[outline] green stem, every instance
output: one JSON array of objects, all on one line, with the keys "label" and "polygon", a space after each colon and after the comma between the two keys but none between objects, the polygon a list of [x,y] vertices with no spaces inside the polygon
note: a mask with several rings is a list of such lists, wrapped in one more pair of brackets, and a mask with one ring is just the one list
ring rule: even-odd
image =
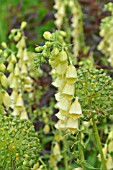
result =
[{"label": "green stem", "polygon": [[95,134],[95,138],[97,142],[98,148],[100,153],[102,166],[102,170],[107,170],[106,163],[103,152],[101,143],[99,135],[97,126],[95,122],[94,118],[92,118],[93,123],[93,127]]},{"label": "green stem", "polygon": [[[79,141],[78,146],[79,154],[79,158],[83,163],[85,160],[83,148],[81,142],[81,132],[78,133],[78,139]],[[86,170],[85,166],[83,165],[82,164],[82,169],[85,170]],[[79,122],[79,130],[80,128],[80,120]]]},{"label": "green stem", "polygon": [[63,148],[64,156],[64,160],[65,170],[69,170],[68,165],[68,155],[66,151],[67,149],[67,144],[66,140],[63,140]]}]

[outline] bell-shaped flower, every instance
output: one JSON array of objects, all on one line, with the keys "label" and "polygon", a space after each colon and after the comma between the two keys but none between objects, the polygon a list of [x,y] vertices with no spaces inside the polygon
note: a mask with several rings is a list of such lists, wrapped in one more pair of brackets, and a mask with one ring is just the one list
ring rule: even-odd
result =
[{"label": "bell-shaped flower", "polygon": [[9,85],[10,84],[11,84],[13,80],[14,76],[14,75],[13,71],[12,74],[11,72],[8,78]]},{"label": "bell-shaped flower", "polygon": [[60,130],[64,130],[65,128],[65,122],[61,120],[60,120],[55,124],[55,128]]},{"label": "bell-shaped flower", "polygon": [[27,113],[25,109],[23,109],[20,113],[20,119],[28,119]]},{"label": "bell-shaped flower", "polygon": [[23,54],[23,61],[29,61],[28,53],[26,48],[25,47]]},{"label": "bell-shaped flower", "polygon": [[14,75],[17,76],[21,75],[20,74],[20,70],[18,64],[16,64],[14,71]]},{"label": "bell-shaped flower", "polygon": [[20,114],[20,109],[17,107],[15,107],[12,113],[13,116],[19,116]]},{"label": "bell-shaped flower", "polygon": [[76,69],[72,64],[68,66],[66,73],[66,78],[67,82],[69,82],[71,84],[75,83],[75,82],[77,79],[77,74]]},{"label": "bell-shaped flower", "polygon": [[17,56],[18,58],[22,58],[23,54],[23,50],[24,49],[20,48],[18,50]]},{"label": "bell-shaped flower", "polygon": [[8,86],[8,78],[3,74],[1,77],[1,83],[3,87],[7,88]]},{"label": "bell-shaped flower", "polygon": [[113,159],[111,155],[109,154],[108,153],[108,157],[106,161],[107,170],[112,170],[113,168]]},{"label": "bell-shaped flower", "polygon": [[11,59],[9,59],[13,62],[11,63],[16,63],[17,61],[16,56],[13,54],[11,54]]},{"label": "bell-shaped flower", "polygon": [[21,67],[21,74],[25,75],[26,76],[28,72],[27,69],[26,64],[24,62]]},{"label": "bell-shaped flower", "polygon": [[60,76],[58,76],[54,82],[51,84],[54,86],[61,89],[64,87],[65,82],[64,78],[63,78]]},{"label": "bell-shaped flower", "polygon": [[69,108],[71,104],[71,102],[67,100],[63,99],[56,104],[56,108],[58,108],[62,110],[67,111]]},{"label": "bell-shaped flower", "polygon": [[59,62],[59,60],[57,58],[53,60],[52,58],[50,59],[49,60],[50,65],[54,68],[58,66]]},{"label": "bell-shaped flower", "polygon": [[8,93],[4,91],[3,99],[3,103],[7,109],[10,107],[12,102],[11,103],[11,99]]},{"label": "bell-shaped flower", "polygon": [[59,51],[58,58],[61,62],[67,61],[67,54],[63,49],[60,53]]},{"label": "bell-shaped flower", "polygon": [[17,98],[16,105],[16,107],[20,107],[20,108],[24,106],[24,102],[21,94],[19,94]]},{"label": "bell-shaped flower", "polygon": [[18,91],[14,89],[12,92],[11,97],[12,100],[15,101],[17,100],[18,95]]},{"label": "bell-shaped flower", "polygon": [[10,88],[14,89],[18,89],[18,78],[17,77],[13,77],[12,83],[10,83]]},{"label": "bell-shaped flower", "polygon": [[62,94],[71,95],[69,96],[74,96],[75,88],[74,84],[69,84],[67,82],[62,90]]},{"label": "bell-shaped flower", "polygon": [[68,65],[66,61],[65,63],[60,64],[59,63],[57,67],[55,67],[55,72],[60,75],[64,75],[66,71]]},{"label": "bell-shaped flower", "polygon": [[70,133],[74,134],[78,129],[78,119],[74,119],[70,117],[67,119],[66,125],[67,126],[65,126],[67,130],[69,130]]},{"label": "bell-shaped flower", "polygon": [[26,92],[30,92],[34,89],[33,88],[31,84],[24,84],[24,87],[23,87]]},{"label": "bell-shaped flower", "polygon": [[108,145],[108,149],[109,153],[113,152],[113,140],[111,140]]},{"label": "bell-shaped flower", "polygon": [[56,114],[54,114],[58,117],[57,118],[64,121],[66,118],[65,114],[64,116],[60,111]]},{"label": "bell-shaped flower", "polygon": [[9,62],[7,69],[8,72],[12,72],[14,68],[14,64],[11,60],[11,62]]},{"label": "bell-shaped flower", "polygon": [[82,111],[80,103],[78,101],[78,97],[76,97],[76,99],[71,105],[70,109],[69,110],[69,114],[81,115],[80,116],[82,115]]}]

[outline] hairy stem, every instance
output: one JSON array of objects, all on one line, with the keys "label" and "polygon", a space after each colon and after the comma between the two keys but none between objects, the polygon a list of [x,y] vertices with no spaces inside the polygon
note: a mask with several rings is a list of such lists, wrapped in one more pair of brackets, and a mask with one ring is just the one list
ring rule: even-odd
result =
[{"label": "hairy stem", "polygon": [[[81,142],[81,132],[79,132],[78,137],[79,143],[78,144],[79,156],[80,154],[79,158],[83,163],[85,161],[83,148]],[[85,170],[86,170],[86,169],[84,165],[82,165],[82,169]],[[80,128],[80,120],[79,122],[79,130]]]},{"label": "hairy stem", "polygon": [[95,134],[95,138],[97,142],[97,144],[101,158],[102,168],[102,170],[107,170],[106,163],[103,152],[101,143],[99,135],[97,126],[95,122],[94,118],[92,119],[93,123],[93,127]]}]

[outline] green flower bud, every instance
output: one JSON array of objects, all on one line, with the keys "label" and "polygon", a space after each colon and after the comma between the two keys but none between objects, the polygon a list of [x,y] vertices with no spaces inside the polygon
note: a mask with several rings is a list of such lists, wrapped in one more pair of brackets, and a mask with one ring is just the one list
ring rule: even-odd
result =
[{"label": "green flower bud", "polygon": [[24,29],[27,25],[27,22],[23,21],[21,24],[20,29]]},{"label": "green flower bud", "polygon": [[44,32],[43,36],[46,40],[50,40],[52,36],[53,35],[49,32],[48,31]]}]

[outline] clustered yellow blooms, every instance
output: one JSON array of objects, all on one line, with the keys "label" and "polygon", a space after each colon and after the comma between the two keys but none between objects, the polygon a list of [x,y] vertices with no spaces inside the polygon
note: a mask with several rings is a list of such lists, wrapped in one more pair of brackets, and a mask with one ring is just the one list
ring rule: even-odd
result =
[{"label": "clustered yellow blooms", "polygon": [[[54,7],[56,10],[57,11],[55,15],[56,20],[55,23],[58,29],[62,29],[62,26],[63,28],[65,22],[65,18],[67,18],[67,10],[65,9],[69,9],[70,11],[71,16],[72,14],[71,24],[69,26],[71,27],[69,27],[72,39],[73,39],[73,49],[74,59],[76,58],[79,53],[79,52],[82,48],[83,51],[84,43],[84,37],[83,28],[82,15],[82,11],[79,3],[78,0],[73,0],[69,1],[65,0],[55,0],[55,4]],[[67,42],[70,43],[72,42]]]},{"label": "clustered yellow blooms", "polygon": [[110,65],[113,66],[113,28],[112,30],[113,26],[113,3],[109,2],[111,3],[109,3],[105,6],[107,10],[109,10],[111,12],[111,16],[106,17],[102,19],[100,30],[100,35],[103,39],[102,40],[98,46],[98,49],[108,57],[109,57],[108,62],[109,60]]},{"label": "clustered yellow blooms", "polygon": [[8,79],[4,73],[6,69],[6,66],[2,63],[0,63],[0,113],[5,113],[5,111],[3,105],[6,107],[7,110],[11,105],[11,99],[7,91],[8,83]]},{"label": "clustered yellow blooms", "polygon": [[82,113],[81,106],[78,100],[78,97],[75,98],[74,96],[75,90],[75,83],[77,80],[77,74],[76,69],[72,63],[68,64],[68,57],[66,52],[63,48],[62,51],[59,51],[58,48],[54,48],[52,52],[51,53],[51,57],[49,60],[49,62],[54,70],[54,71],[56,75],[57,76],[55,80],[52,84],[56,87],[58,88],[58,93],[54,95],[57,101],[56,108],[60,109],[59,110],[59,112],[55,115],[57,116],[59,120],[55,126],[57,129],[61,129],[61,130],[65,129],[67,130],[71,133],[75,133],[78,128],[78,118],[82,116]]},{"label": "clustered yellow blooms", "polygon": [[[17,33],[14,37],[14,39],[17,43],[16,46],[17,50],[17,54],[11,53],[11,54],[8,58],[8,65],[7,70],[9,73],[8,81],[9,83],[10,88],[12,89],[11,98],[13,102],[12,106],[13,110],[12,115],[16,116],[16,115],[20,116],[20,119],[28,119],[27,113],[24,102],[24,98],[25,92],[30,93],[33,89],[33,81],[30,75],[31,74],[32,74],[31,70],[32,66],[32,63],[30,59],[29,54],[27,50],[25,38],[24,33],[23,35],[21,31],[17,31]],[[24,21],[21,25],[21,29],[24,29],[26,25],[26,24]],[[11,31],[13,32],[17,30],[15,29]]]}]

